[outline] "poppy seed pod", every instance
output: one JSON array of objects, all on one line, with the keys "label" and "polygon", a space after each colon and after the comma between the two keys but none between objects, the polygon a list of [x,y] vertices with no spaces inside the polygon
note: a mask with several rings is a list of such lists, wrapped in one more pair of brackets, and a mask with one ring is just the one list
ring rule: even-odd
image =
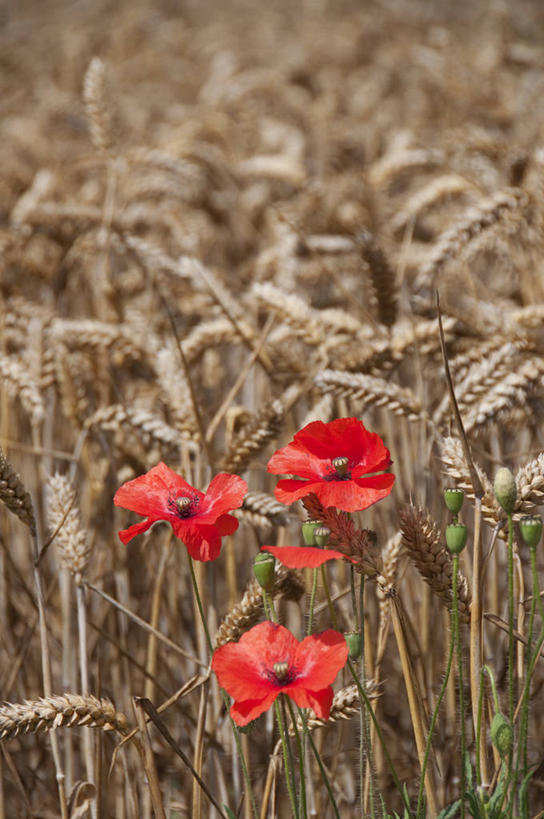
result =
[{"label": "poppy seed pod", "polygon": [[448,488],[444,490],[444,500],[447,508],[453,515],[457,516],[461,509],[464,501],[464,493],[462,489],[454,488]]},{"label": "poppy seed pod", "polygon": [[319,526],[314,532],[315,543],[318,547],[323,548],[327,545],[331,532],[329,528],[325,526]]},{"label": "poppy seed pod", "polygon": [[467,528],[465,525],[457,523],[451,523],[446,529],[446,543],[449,551],[453,554],[460,554],[463,550],[466,544],[467,538]]},{"label": "poppy seed pod", "polygon": [[528,516],[521,518],[519,524],[522,537],[525,544],[532,548],[536,547],[541,539],[543,524],[540,516]]},{"label": "poppy seed pod", "polygon": [[361,635],[359,631],[354,631],[344,634],[348,647],[349,655],[350,659],[354,660],[358,660],[361,656],[362,652],[362,642]]},{"label": "poppy seed pod", "polygon": [[301,528],[302,532],[303,539],[306,546],[315,546],[315,539],[314,535],[315,531],[322,523],[318,520],[308,520],[303,523]]},{"label": "poppy seed pod", "polygon": [[273,555],[269,553],[262,552],[257,554],[254,560],[254,575],[260,586],[266,591],[270,591],[274,585],[275,575],[275,559]]},{"label": "poppy seed pod", "polygon": [[517,497],[517,489],[513,473],[507,467],[502,467],[497,472],[495,476],[494,486],[494,490],[497,500],[503,509],[508,514],[512,514],[514,510]]}]

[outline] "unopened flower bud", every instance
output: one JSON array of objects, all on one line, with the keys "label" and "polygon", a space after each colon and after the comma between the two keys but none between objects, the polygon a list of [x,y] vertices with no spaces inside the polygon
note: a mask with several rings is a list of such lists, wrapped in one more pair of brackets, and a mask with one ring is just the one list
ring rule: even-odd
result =
[{"label": "unopened flower bud", "polygon": [[448,488],[444,490],[444,501],[449,511],[456,516],[460,511],[462,507],[464,499],[464,493],[462,489],[456,488]]},{"label": "unopened flower bud", "polygon": [[467,538],[467,528],[465,525],[457,523],[453,523],[446,527],[446,543],[449,551],[453,554],[460,554],[463,550],[466,544]]},{"label": "unopened flower bud", "polygon": [[315,542],[316,546],[323,548],[327,545],[331,532],[329,528],[325,526],[320,526],[314,530],[314,534]]},{"label": "unopened flower bud", "polygon": [[510,723],[503,714],[499,712],[493,718],[491,726],[491,736],[493,744],[498,751],[501,757],[504,758],[510,753],[513,747],[514,734],[513,729]]},{"label": "unopened flower bud", "polygon": [[532,548],[536,547],[541,539],[543,524],[540,516],[527,516],[520,519],[519,524],[522,537],[525,544]]},{"label": "unopened flower bud", "polygon": [[304,542],[306,546],[315,546],[315,541],[314,534],[316,529],[321,525],[320,521],[316,520],[306,520],[302,525],[302,534]]},{"label": "unopened flower bud", "polygon": [[275,559],[273,555],[262,551],[261,553],[257,554],[254,560],[254,575],[261,587],[266,591],[270,591],[274,585],[275,575]]},{"label": "unopened flower bud", "polygon": [[495,496],[503,509],[507,514],[512,514],[514,510],[517,496],[517,489],[513,473],[507,467],[502,467],[497,472],[495,476],[494,487]]},{"label": "unopened flower bud", "polygon": [[348,646],[349,653],[349,657],[353,660],[357,660],[361,657],[362,649],[362,641],[360,632],[356,631],[352,631],[347,633],[344,635]]}]

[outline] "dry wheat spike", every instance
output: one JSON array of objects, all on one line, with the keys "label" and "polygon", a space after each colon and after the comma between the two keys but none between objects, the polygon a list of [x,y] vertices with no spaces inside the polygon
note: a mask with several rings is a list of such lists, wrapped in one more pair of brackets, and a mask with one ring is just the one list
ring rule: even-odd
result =
[{"label": "dry wheat spike", "polygon": [[436,277],[450,260],[454,259],[465,246],[475,237],[498,222],[521,210],[527,200],[526,194],[519,189],[511,188],[495,193],[476,206],[470,206],[452,226],[443,232],[431,253],[428,262],[422,269],[415,282],[415,291],[432,286]]},{"label": "dry wheat spike", "polygon": [[[400,526],[402,534],[402,545],[426,582],[448,608],[451,604],[452,580],[452,557],[449,551],[442,543],[442,538],[439,528],[426,510],[408,504],[400,513]],[[467,579],[459,572],[458,585],[458,594],[460,619],[464,622],[468,622],[471,598]]]},{"label": "dry wheat spike", "polygon": [[106,69],[102,59],[95,57],[91,60],[84,79],[84,100],[91,129],[91,139],[94,147],[101,154],[110,154],[113,148],[113,140],[110,113],[108,107],[106,81]]},{"label": "dry wheat spike", "polygon": [[15,471],[0,447],[0,501],[22,521],[30,530],[33,535],[36,531],[36,524],[33,504],[30,495],[26,490],[21,478]]},{"label": "dry wheat spike", "polygon": [[233,440],[222,462],[222,469],[227,472],[243,472],[252,458],[264,448],[268,442],[279,434],[283,425],[284,417],[284,405],[278,398],[269,406],[259,412],[241,431]]},{"label": "dry wheat spike", "polygon": [[48,520],[51,531],[56,533],[55,542],[59,552],[61,563],[76,578],[76,582],[80,582],[84,575],[88,564],[90,552],[86,532],[80,528],[79,511],[75,505],[76,495],[67,477],[56,473],[47,479],[46,490],[48,506]]},{"label": "dry wheat spike", "polygon": [[[441,439],[440,446],[441,457],[450,485],[454,485],[463,490],[468,498],[473,501],[475,497],[470,479],[470,474],[465,462],[462,446],[460,439],[451,437]],[[482,513],[485,520],[493,527],[498,522],[505,519],[504,514],[495,498],[492,485],[486,474],[475,464],[484,492],[482,499]]]},{"label": "dry wheat spike", "polygon": [[527,402],[528,397],[542,394],[544,386],[544,359],[535,356],[524,360],[517,367],[515,371],[505,371],[501,380],[489,387],[482,400],[465,415],[464,422],[466,434],[478,431],[486,424],[501,417],[512,409],[518,407],[523,407]]},{"label": "dry wheat spike", "polygon": [[402,387],[390,381],[370,375],[327,369],[316,374],[314,381],[315,385],[322,393],[332,393],[335,397],[347,398],[359,404],[361,409],[370,406],[387,406],[390,411],[397,415],[403,415],[410,421],[429,420],[427,415],[420,402],[411,390]]},{"label": "dry wheat spike", "polygon": [[145,442],[157,444],[161,448],[170,448],[179,449],[180,445],[180,435],[178,431],[154,415],[144,410],[136,408],[126,408],[119,404],[100,408],[85,421],[85,430],[101,429],[105,431],[118,432],[125,428],[139,433]]},{"label": "dry wheat spike", "polygon": [[106,731],[114,730],[122,734],[128,733],[128,721],[124,714],[117,711],[111,701],[88,695],[66,694],[41,698],[33,701],[27,700],[22,704],[5,703],[0,706],[0,740],[9,739],[28,732],[39,733],[62,727],[99,727]]},{"label": "dry wheat spike", "polygon": [[[345,720],[349,719],[360,710],[360,699],[357,684],[353,683],[338,691],[334,696],[328,721],[311,715],[307,720],[307,729],[312,730],[333,724],[339,720]],[[377,686],[373,680],[367,680],[365,683],[365,691],[370,699],[374,699],[378,696],[377,691]],[[303,727],[302,720],[297,716],[297,728],[302,731]],[[289,724],[289,734],[294,737],[295,733],[293,725]]]},{"label": "dry wheat spike", "polygon": [[358,237],[359,246],[362,258],[368,267],[370,282],[377,304],[378,319],[383,325],[390,327],[395,323],[397,316],[397,306],[396,275],[383,250],[377,243],[374,237],[367,231],[362,231]]},{"label": "dry wheat spike", "polygon": [[245,519],[243,513],[253,514],[265,518],[271,526],[286,526],[290,517],[284,504],[280,503],[271,495],[267,493],[254,491],[249,491],[245,496],[240,510],[235,510],[232,512],[240,511],[242,519]]},{"label": "dry wheat spike", "polygon": [[27,364],[15,356],[7,356],[0,354],[0,380],[7,389],[8,393],[11,397],[18,397],[22,406],[33,424],[40,424],[45,416],[45,409],[41,393],[37,384],[29,373]]},{"label": "dry wheat spike", "polygon": [[392,230],[396,233],[405,230],[410,223],[416,223],[423,213],[447,199],[476,192],[475,187],[464,177],[454,174],[447,174],[436,177],[426,184],[412,195],[410,197],[396,214],[392,221]]},{"label": "dry wheat spike", "polygon": [[293,328],[308,344],[315,345],[319,344],[324,340],[326,333],[318,312],[309,306],[305,300],[296,294],[289,293],[269,283],[257,283],[253,285],[251,292],[259,304],[277,313],[281,319]]}]

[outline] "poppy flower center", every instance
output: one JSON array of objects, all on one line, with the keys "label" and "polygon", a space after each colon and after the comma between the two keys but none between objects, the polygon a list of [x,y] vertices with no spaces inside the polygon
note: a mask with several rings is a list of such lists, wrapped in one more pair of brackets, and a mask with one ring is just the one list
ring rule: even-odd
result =
[{"label": "poppy flower center", "polygon": [[176,498],[169,498],[168,505],[175,515],[183,519],[190,517],[195,514],[199,501],[198,497],[179,496]]},{"label": "poppy flower center", "polygon": [[290,667],[288,661],[282,661],[274,664],[273,667],[272,672],[269,672],[269,679],[273,682],[279,685],[285,685],[293,681],[297,675],[295,669]]},{"label": "poppy flower center", "polygon": [[337,481],[346,480],[351,480],[351,473],[348,469],[349,465],[349,459],[345,456],[339,456],[330,460],[334,471],[331,471],[324,479]]}]

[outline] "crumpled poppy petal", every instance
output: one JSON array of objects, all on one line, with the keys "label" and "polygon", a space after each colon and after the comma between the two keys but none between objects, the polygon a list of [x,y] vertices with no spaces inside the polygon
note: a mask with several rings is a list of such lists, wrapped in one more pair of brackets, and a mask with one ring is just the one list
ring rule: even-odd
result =
[{"label": "crumpled poppy petal", "polygon": [[114,495],[114,504],[142,515],[154,515],[159,516],[171,514],[167,502],[169,497],[186,493],[196,493],[203,497],[202,493],[195,490],[180,476],[174,472],[161,461],[145,474],[123,484]]},{"label": "crumpled poppy petal", "polygon": [[221,536],[231,535],[235,533],[239,526],[239,520],[232,515],[223,514],[216,520],[214,525]]},{"label": "crumpled poppy petal", "polygon": [[344,666],[348,656],[348,649],[346,641],[343,635],[331,628],[319,634],[311,635],[298,644],[296,651],[295,664],[304,670],[296,681],[295,686],[303,685],[305,688],[309,687],[315,690],[325,688],[333,682],[337,674],[337,668]]},{"label": "crumpled poppy petal", "polygon": [[333,549],[325,549],[316,547],[306,546],[297,547],[283,546],[276,547],[272,546],[263,546],[261,550],[266,551],[272,554],[284,565],[289,568],[316,568],[333,559],[345,559],[356,564],[357,560]]},{"label": "crumpled poppy petal", "polygon": [[333,700],[333,691],[330,686],[324,689],[318,691],[301,688],[289,688],[285,693],[301,708],[312,708],[318,718],[328,720]]},{"label": "crumpled poppy petal", "polygon": [[209,518],[209,522],[214,522],[222,515],[229,511],[240,507],[247,492],[248,488],[246,481],[239,476],[227,473],[222,473],[215,476],[210,483],[200,507],[200,514],[203,520]]},{"label": "crumpled poppy petal", "polygon": [[119,537],[125,545],[137,535],[145,532],[157,521],[149,519],[130,526],[126,529],[118,532]]},{"label": "crumpled poppy petal", "polygon": [[187,520],[176,520],[172,521],[172,526],[174,533],[185,545],[191,557],[196,560],[203,562],[214,560],[219,556],[221,549],[221,536],[216,527],[212,525],[204,525],[200,524],[196,521],[191,519]]},{"label": "crumpled poppy petal", "polygon": [[264,699],[238,701],[231,704],[230,713],[235,723],[240,726],[246,725],[260,716],[268,710],[278,696],[279,690],[271,691]]},{"label": "crumpled poppy petal", "polygon": [[267,469],[269,473],[275,474],[296,475],[302,478],[315,478],[316,475],[323,476],[326,474],[328,465],[330,468],[330,459],[324,460],[317,457],[309,452],[304,448],[294,443],[290,443],[274,453],[268,463]]}]

